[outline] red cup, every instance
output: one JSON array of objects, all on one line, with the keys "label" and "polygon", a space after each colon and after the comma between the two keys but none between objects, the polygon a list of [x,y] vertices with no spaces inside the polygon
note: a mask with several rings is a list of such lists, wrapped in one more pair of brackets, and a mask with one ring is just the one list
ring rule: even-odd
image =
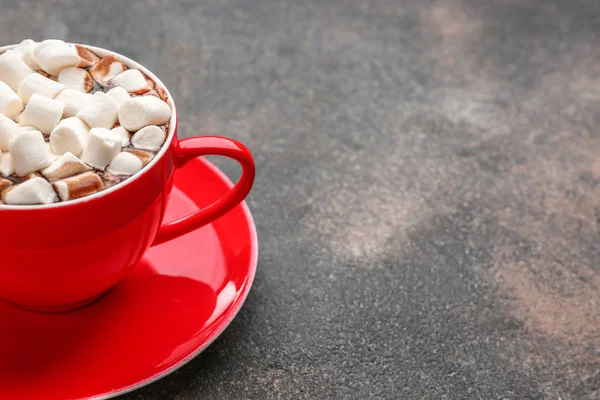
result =
[{"label": "red cup", "polygon": [[[253,158],[245,146],[235,140],[221,137],[198,137],[181,140],[177,139],[177,111],[171,96],[164,84],[151,72],[139,64],[119,54],[100,48],[86,46],[100,56],[113,55],[130,67],[139,69],[153,79],[157,86],[166,92],[172,112],[167,140],[158,154],[144,169],[122,183],[94,195],[63,203],[34,206],[16,206],[0,205],[0,297],[27,309],[50,312],[70,310],[83,306],[98,298],[121,280],[138,261],[149,247],[175,238],[209,223],[238,205],[249,193],[254,180],[255,168]],[[206,155],[218,155],[233,158],[242,165],[242,175],[238,183],[221,199],[204,209],[167,225],[162,223],[177,169],[183,166],[191,159]],[[0,47],[0,54],[14,46]]]}]

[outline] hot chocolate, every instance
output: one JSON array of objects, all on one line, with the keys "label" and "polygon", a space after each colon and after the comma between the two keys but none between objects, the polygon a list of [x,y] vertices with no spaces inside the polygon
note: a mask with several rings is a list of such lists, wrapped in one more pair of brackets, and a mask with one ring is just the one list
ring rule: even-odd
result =
[{"label": "hot chocolate", "polygon": [[72,200],[93,194],[120,183],[144,168],[160,150],[168,136],[171,113],[164,90],[156,89],[156,84],[141,71],[131,68],[112,55],[101,57],[84,46],[68,44],[59,40],[47,40],[37,43],[27,39],[15,48],[0,55],[0,198],[3,204],[14,205],[48,204]]}]

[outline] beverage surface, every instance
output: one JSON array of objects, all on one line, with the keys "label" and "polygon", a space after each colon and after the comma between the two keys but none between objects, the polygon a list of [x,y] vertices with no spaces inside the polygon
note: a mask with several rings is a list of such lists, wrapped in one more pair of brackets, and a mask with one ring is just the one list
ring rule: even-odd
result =
[{"label": "beverage surface", "polygon": [[28,39],[0,56],[0,198],[3,204],[16,205],[48,204],[72,200],[96,193],[127,180],[145,167],[161,149],[168,135],[171,110],[167,102],[166,92],[141,71],[127,66],[112,55],[100,57],[85,46],[68,44],[58,40],[47,40],[37,43]]}]

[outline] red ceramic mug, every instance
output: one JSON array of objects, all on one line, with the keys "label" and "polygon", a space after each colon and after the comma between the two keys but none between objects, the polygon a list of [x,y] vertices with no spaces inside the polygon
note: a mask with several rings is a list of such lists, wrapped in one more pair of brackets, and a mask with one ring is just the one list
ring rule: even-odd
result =
[{"label": "red ceramic mug", "polygon": [[[63,203],[34,206],[14,206],[0,205],[0,297],[28,309],[43,311],[62,311],[77,308],[93,301],[119,282],[138,261],[149,247],[175,238],[200,227],[226,213],[241,202],[250,191],[255,175],[254,161],[249,151],[240,143],[231,139],[219,137],[199,137],[181,140],[177,139],[177,110],[170,94],[164,84],[146,68],[122,55],[100,48],[86,46],[101,56],[111,54],[130,67],[139,69],[153,79],[157,86],[166,92],[172,112],[167,139],[161,150],[145,168],[122,183],[94,195]],[[242,165],[242,175],[238,183],[221,199],[204,209],[174,222],[162,224],[177,168],[181,167],[194,158],[207,155],[218,155],[233,158]],[[0,54],[15,46],[0,47]]]}]

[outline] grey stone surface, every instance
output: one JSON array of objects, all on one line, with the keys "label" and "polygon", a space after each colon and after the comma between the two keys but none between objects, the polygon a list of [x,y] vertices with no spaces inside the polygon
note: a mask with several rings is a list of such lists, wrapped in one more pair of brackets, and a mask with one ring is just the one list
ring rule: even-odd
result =
[{"label": "grey stone surface", "polygon": [[[254,288],[240,314],[219,340],[182,370],[122,399],[600,399],[600,55],[600,1],[442,0],[278,0],[16,1],[0,0],[0,39],[7,44],[29,37],[39,39],[50,36],[114,49],[147,65],[170,86],[180,111],[182,135],[217,134],[231,136],[248,144],[257,159],[258,177],[248,202],[256,220],[260,244],[259,266]],[[236,165],[218,160],[218,164],[235,179]]]}]

